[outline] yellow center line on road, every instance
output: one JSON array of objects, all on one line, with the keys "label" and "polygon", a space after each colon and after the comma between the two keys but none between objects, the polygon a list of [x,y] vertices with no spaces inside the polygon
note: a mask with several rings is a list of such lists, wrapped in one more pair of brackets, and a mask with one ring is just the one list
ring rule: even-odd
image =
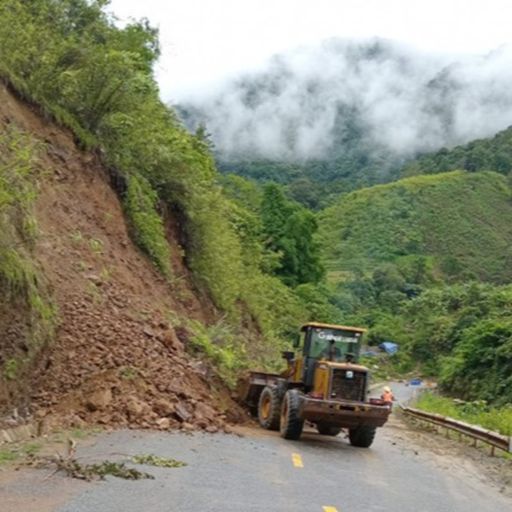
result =
[{"label": "yellow center line on road", "polygon": [[303,462],[300,454],[294,453],[292,453],[292,460],[295,467],[299,468],[303,468]]},{"label": "yellow center line on road", "polygon": [[323,506],[323,511],[326,512],[338,512],[336,508],[331,506]]}]

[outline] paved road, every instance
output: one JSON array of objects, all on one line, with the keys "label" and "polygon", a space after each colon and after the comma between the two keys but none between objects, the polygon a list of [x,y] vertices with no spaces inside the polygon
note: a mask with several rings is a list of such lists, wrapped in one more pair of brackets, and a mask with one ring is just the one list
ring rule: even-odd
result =
[{"label": "paved road", "polygon": [[[153,453],[163,457],[171,457],[187,462],[187,467],[171,469],[144,467],[155,476],[155,480],[127,481],[111,478],[104,482],[82,484],[55,507],[43,509],[61,512],[277,512],[359,512],[363,511],[444,512],[503,512],[512,510],[512,500],[499,493],[496,488],[486,485],[463,467],[440,465],[428,450],[416,448],[402,423],[395,420],[379,431],[375,442],[370,449],[353,448],[343,436],[331,438],[308,431],[299,442],[284,441],[277,434],[254,428],[242,430],[243,437],[224,434],[193,434],[122,431],[98,436],[93,444],[78,453],[87,461],[109,459],[126,460],[128,455]],[[4,490],[11,496],[26,491],[27,482],[15,480]],[[64,482],[64,477],[54,476],[51,484],[39,473],[39,493],[45,486]],[[409,391],[397,389],[397,394],[407,396]],[[15,512],[26,512],[18,507]],[[0,510],[5,511],[0,500]]]}]

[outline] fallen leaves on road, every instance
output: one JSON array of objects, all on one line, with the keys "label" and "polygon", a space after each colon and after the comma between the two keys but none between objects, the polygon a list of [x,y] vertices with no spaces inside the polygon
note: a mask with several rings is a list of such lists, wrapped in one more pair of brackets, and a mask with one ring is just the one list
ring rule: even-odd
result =
[{"label": "fallen leaves on road", "polygon": [[148,465],[167,468],[174,468],[186,466],[186,463],[171,458],[167,458],[159,457],[155,455],[150,454],[148,455],[137,455],[132,457],[132,460],[134,463]]},{"label": "fallen leaves on road", "polygon": [[154,479],[153,475],[138,470],[134,468],[127,467],[125,463],[109,461],[104,461],[100,463],[90,464],[81,464],[77,459],[59,456],[32,456],[24,464],[39,469],[56,469],[50,476],[58,472],[63,472],[70,477],[87,481],[98,480],[104,480],[107,475],[111,475],[116,477],[130,480],[149,479]]}]

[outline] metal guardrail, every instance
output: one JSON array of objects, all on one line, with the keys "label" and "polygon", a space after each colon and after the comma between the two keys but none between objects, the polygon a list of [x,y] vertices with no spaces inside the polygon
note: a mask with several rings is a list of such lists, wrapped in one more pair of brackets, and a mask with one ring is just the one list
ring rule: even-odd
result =
[{"label": "metal guardrail", "polygon": [[400,406],[404,414],[429,423],[451,430],[455,431],[462,435],[472,438],[475,442],[480,441],[491,445],[493,455],[496,448],[512,454],[512,436],[507,436],[470,424],[434,413],[429,413],[416,409],[404,406]]}]

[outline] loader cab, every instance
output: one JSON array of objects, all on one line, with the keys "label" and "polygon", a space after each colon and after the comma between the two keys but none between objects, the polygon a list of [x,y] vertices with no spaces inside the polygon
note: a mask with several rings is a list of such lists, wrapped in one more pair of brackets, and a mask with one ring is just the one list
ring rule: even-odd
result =
[{"label": "loader cab", "polygon": [[296,348],[300,348],[303,356],[298,358],[294,380],[303,382],[307,390],[313,383],[316,364],[320,361],[336,363],[356,363],[358,359],[363,335],[365,330],[361,328],[318,323],[309,323],[302,326],[300,336],[296,342]]}]

